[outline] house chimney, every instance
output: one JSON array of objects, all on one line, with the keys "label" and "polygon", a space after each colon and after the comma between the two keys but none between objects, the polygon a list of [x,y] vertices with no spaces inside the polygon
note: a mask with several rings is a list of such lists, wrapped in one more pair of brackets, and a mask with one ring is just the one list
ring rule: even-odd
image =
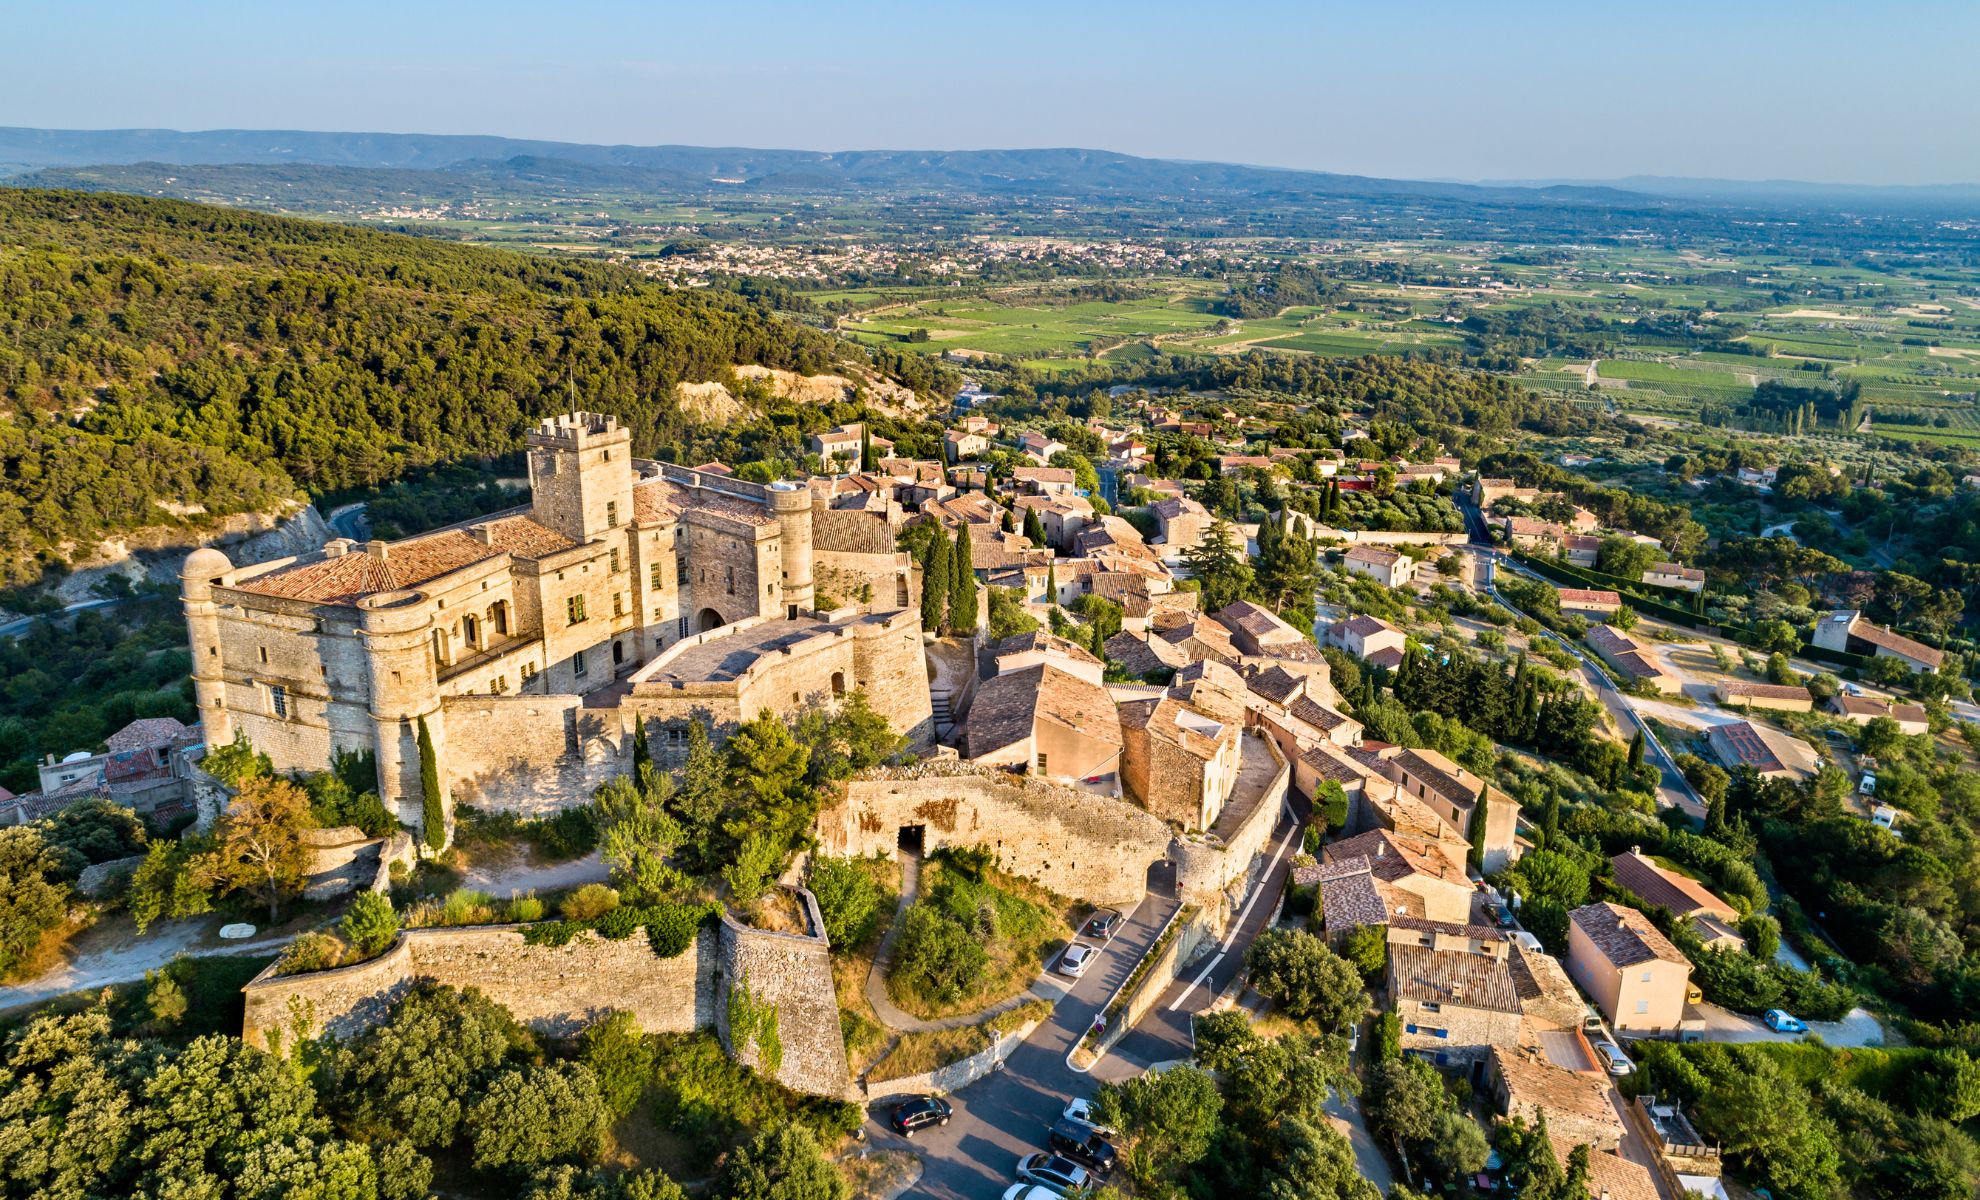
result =
[{"label": "house chimney", "polygon": [[1641,857],[1641,850],[1640,845],[1632,845],[1630,848],[1630,853],[1632,856]]},{"label": "house chimney", "polygon": [[1386,852],[1386,843],[1378,840],[1376,848],[1376,858],[1384,857]]},{"label": "house chimney", "polygon": [[387,561],[388,543],[375,539],[365,542],[363,549],[367,555],[381,562]]}]

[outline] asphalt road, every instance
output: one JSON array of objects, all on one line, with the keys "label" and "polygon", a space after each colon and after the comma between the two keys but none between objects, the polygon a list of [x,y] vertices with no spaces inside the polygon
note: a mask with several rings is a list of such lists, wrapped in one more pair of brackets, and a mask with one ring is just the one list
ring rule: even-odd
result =
[{"label": "asphalt road", "polygon": [[1283,819],[1266,854],[1271,868],[1216,956],[1171,986],[1158,1008],[1085,1075],[1066,1063],[1072,1047],[1104,1007],[1177,908],[1172,882],[1164,878],[1139,904],[1096,962],[1059,1002],[1053,1014],[1008,1059],[1003,1070],[948,1097],[956,1108],[950,1123],[903,1140],[884,1125],[890,1102],[871,1105],[866,1133],[876,1146],[910,1147],[924,1158],[923,1178],[904,1195],[942,1200],[996,1200],[1015,1180],[1015,1165],[1023,1155],[1044,1149],[1045,1130],[1072,1097],[1092,1096],[1101,1082],[1128,1078],[1155,1064],[1191,1056],[1190,1020],[1235,979],[1250,941],[1274,919],[1297,840],[1297,825]]},{"label": "asphalt road", "polygon": [[81,611],[112,606],[125,602],[119,597],[82,601],[68,605],[57,612],[24,616],[0,625],[0,636],[14,636],[29,631],[38,620],[54,619]]}]

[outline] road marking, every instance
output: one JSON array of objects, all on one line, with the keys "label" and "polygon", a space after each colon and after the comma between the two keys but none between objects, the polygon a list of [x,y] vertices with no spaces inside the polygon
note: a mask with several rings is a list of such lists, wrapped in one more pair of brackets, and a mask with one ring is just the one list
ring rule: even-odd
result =
[{"label": "road marking", "polygon": [[1197,986],[1201,985],[1224,958],[1234,940],[1243,927],[1253,909],[1266,890],[1265,886],[1300,828],[1296,823],[1282,841],[1269,864],[1258,888],[1247,903],[1211,961],[1171,1004],[1167,1006],[1167,1011],[1176,1011],[1189,997]]}]

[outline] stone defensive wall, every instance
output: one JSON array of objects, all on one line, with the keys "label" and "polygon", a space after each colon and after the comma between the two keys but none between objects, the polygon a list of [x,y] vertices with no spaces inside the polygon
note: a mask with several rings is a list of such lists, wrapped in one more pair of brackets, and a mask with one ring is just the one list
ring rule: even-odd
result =
[{"label": "stone defensive wall", "polygon": [[1254,861],[1270,849],[1270,837],[1282,814],[1291,776],[1289,762],[1270,739],[1248,730],[1243,739],[1239,778],[1222,815],[1209,832],[1179,837],[1172,853],[1177,863],[1177,887],[1184,904],[1198,905],[1209,928],[1221,934],[1251,887]]},{"label": "stone defensive wall", "polygon": [[447,748],[440,760],[452,802],[484,809],[538,815],[586,802],[598,786],[628,769],[630,738],[619,708],[587,706],[585,696],[572,694],[451,696],[442,699]]},{"label": "stone defensive wall", "polygon": [[[726,916],[701,928],[689,949],[671,959],[655,955],[643,930],[617,941],[584,931],[563,946],[531,945],[521,925],[405,930],[385,954],[360,964],[299,975],[277,975],[273,964],[244,987],[243,1039],[260,1047],[302,1035],[350,1038],[385,1020],[393,1004],[421,980],[479,990],[533,1029],[559,1036],[569,1035],[617,1010],[631,1013],[649,1033],[713,1029],[731,1053],[726,1016],[729,988],[746,972],[751,993],[776,1007],[783,1054],[776,1080],[796,1091],[839,1098],[853,1091],[840,1032],[826,941],[815,899],[798,888],[813,934],[786,934],[748,928]],[[754,1048],[741,1059],[754,1064]]]},{"label": "stone defensive wall", "polygon": [[1149,866],[1166,857],[1172,836],[1166,823],[1132,803],[972,764],[938,760],[898,769],[879,769],[847,782],[840,800],[819,814],[816,827],[822,854],[851,857],[894,854],[904,831],[918,831],[924,851],[948,846],[989,848],[1001,870],[1032,879],[1056,892],[1102,905],[1132,905],[1145,893]]}]

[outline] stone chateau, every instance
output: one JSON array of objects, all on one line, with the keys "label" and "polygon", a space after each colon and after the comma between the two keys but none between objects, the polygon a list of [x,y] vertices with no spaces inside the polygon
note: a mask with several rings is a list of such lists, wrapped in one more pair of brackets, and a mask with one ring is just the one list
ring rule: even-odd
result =
[{"label": "stone chateau", "polygon": [[[558,808],[626,767],[635,718],[647,718],[662,750],[698,711],[722,725],[859,689],[898,731],[924,743],[932,736],[930,697],[914,596],[918,581],[907,555],[893,553],[892,538],[847,523],[863,515],[820,510],[801,481],[763,485],[632,457],[629,432],[609,416],[578,412],[543,421],[527,437],[531,504],[397,542],[334,540],[316,554],[238,568],[210,547],[187,557],[182,579],[198,708],[209,747],[244,734],[281,769],[321,769],[339,752],[376,753],[379,794],[403,821],[418,825],[423,807],[417,736],[422,720],[434,745],[447,812],[457,802],[528,811]],[[813,582],[820,569],[868,600],[820,613]]]}]

